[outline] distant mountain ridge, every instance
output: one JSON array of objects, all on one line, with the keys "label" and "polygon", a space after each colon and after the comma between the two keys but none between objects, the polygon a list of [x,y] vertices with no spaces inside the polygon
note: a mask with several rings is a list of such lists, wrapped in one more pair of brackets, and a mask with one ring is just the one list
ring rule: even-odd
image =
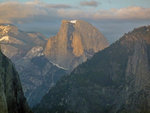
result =
[{"label": "distant mountain ridge", "polygon": [[19,30],[16,26],[7,24],[0,24],[0,40],[1,48],[4,54],[8,57],[15,61],[19,58],[23,57],[31,48],[38,45],[39,46],[44,46],[46,42],[47,39],[42,34],[38,33],[30,33],[24,32]]},{"label": "distant mountain ridge", "polygon": [[45,95],[48,90],[54,85],[57,80],[57,79],[61,77],[61,75],[65,74],[65,70],[59,68],[48,61],[43,52],[47,39],[43,35],[39,33],[30,32],[24,32],[18,29],[16,26],[8,24],[0,24],[0,41],[1,49],[5,55],[12,59],[15,64],[16,68],[19,73],[23,87],[24,91],[30,106],[32,106],[38,103],[42,97],[44,95]]},{"label": "distant mountain ridge", "polygon": [[126,34],[119,40],[107,48],[95,54],[91,59],[84,63],[80,65],[68,76],[63,77],[44,97],[40,103],[40,104],[35,107],[34,110],[35,113],[51,112],[52,113],[92,113],[150,113],[150,69],[150,26],[145,26],[133,30],[133,31]]},{"label": "distant mountain ridge", "polygon": [[107,40],[105,38],[95,27],[88,23],[80,20],[73,20],[71,21],[67,20],[63,20],[60,30],[57,36],[49,38],[48,41],[41,33],[24,32],[18,29],[16,26],[8,24],[0,24],[0,42],[3,53],[11,59],[15,65],[18,72],[20,76],[21,81],[23,85],[24,92],[28,102],[31,107],[39,103],[41,99],[58,80],[64,75],[69,72],[73,69],[80,64],[93,56],[98,51],[103,49],[108,46]]},{"label": "distant mountain ridge", "polygon": [[107,47],[108,47],[108,43],[106,39],[95,27],[88,23],[84,21],[80,20],[70,20],[72,21],[67,20],[63,20],[59,31],[57,35],[49,39],[46,45],[44,52],[46,56],[49,60],[58,64],[63,67],[69,69],[67,70],[71,70],[73,69],[80,64],[85,61],[89,58],[91,58],[94,54],[95,53]]}]

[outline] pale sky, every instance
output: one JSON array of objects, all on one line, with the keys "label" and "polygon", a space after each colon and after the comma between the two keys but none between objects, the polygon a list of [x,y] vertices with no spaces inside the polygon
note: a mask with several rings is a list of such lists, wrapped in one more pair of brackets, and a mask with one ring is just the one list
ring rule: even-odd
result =
[{"label": "pale sky", "polygon": [[105,36],[109,41],[111,43],[118,39],[125,33],[133,29],[133,28],[142,26],[146,25],[150,25],[150,0],[0,0],[0,23],[10,23],[15,25],[20,28],[19,29],[27,31],[41,32],[42,33],[48,37],[55,35],[58,31],[61,24],[61,20],[66,19],[79,19],[84,20],[92,24],[98,28]]},{"label": "pale sky", "polygon": [[[95,1],[99,4],[97,8],[95,9],[104,9],[119,8],[117,9],[131,6],[138,6],[146,8],[149,8],[150,6],[150,0],[39,0],[42,2],[53,4],[67,4],[73,6],[79,6],[80,2],[85,2],[89,1],[88,2],[92,1],[96,2]],[[36,1],[40,1],[38,0],[0,0],[0,2],[12,1],[25,2]]]}]

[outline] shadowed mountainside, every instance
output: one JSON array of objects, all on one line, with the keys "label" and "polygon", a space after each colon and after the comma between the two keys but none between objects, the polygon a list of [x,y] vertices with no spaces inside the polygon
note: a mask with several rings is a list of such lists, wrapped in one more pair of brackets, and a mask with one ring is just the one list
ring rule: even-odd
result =
[{"label": "shadowed mountainside", "polygon": [[19,77],[19,76],[10,60],[0,52],[0,113],[32,113],[28,106],[25,98],[23,92]]},{"label": "shadowed mountainside", "polygon": [[68,76],[63,77],[44,97],[40,103],[34,109],[35,113],[41,113],[45,112],[56,113],[68,112],[87,113],[150,113],[150,53],[150,26],[145,26],[133,30],[133,31],[126,34],[119,40],[113,44],[109,47],[101,51],[94,55],[91,59],[84,63],[80,65]]}]

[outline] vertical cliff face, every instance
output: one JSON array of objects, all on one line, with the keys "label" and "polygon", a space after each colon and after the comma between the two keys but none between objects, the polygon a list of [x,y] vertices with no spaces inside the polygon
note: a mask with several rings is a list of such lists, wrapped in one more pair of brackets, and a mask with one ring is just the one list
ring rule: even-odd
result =
[{"label": "vertical cliff face", "polygon": [[23,93],[21,84],[19,78],[18,74],[15,69],[13,65],[9,59],[0,52],[0,113],[31,113],[31,112],[26,102],[26,100]]},{"label": "vertical cliff face", "polygon": [[94,27],[90,24],[86,22],[79,20],[75,20],[71,21],[63,20],[62,23],[61,27],[57,35],[53,37],[51,37],[48,41],[45,49],[45,53],[47,57],[48,58],[52,61],[56,63],[65,68],[70,69],[68,70],[72,69],[84,61],[85,61],[92,56],[93,56],[93,54],[107,47],[108,45],[108,43],[103,35]]},{"label": "vertical cliff face", "polygon": [[70,75],[65,77],[60,81],[56,85],[42,100],[40,104],[34,109],[36,113],[49,112],[54,113],[56,112],[61,113],[61,111],[82,113],[150,113],[150,53],[150,26],[144,26],[146,27],[141,27],[133,30],[133,31],[126,34],[118,41],[102,51],[97,53],[96,55],[86,62],[77,67]]},{"label": "vertical cliff face", "polygon": [[[128,55],[128,60],[125,72],[125,80],[124,89],[122,93],[120,94],[122,95],[121,99],[124,100],[123,103],[122,107],[121,105],[118,111],[122,112],[127,111],[125,112],[145,113],[149,113],[150,111],[150,104],[149,102],[150,98],[149,94],[150,94],[150,54],[150,26],[146,26],[144,27],[139,27],[141,28],[134,29],[134,31],[130,33],[125,35],[124,38],[119,42],[123,45],[127,46],[129,51],[131,51],[129,57]],[[118,103],[119,105],[119,100]]]},{"label": "vertical cliff face", "polygon": [[25,96],[26,96],[28,103],[31,107],[37,104],[41,99],[48,91],[66,72],[67,71],[63,69],[58,65],[52,62],[48,62],[50,61],[45,57],[43,52],[45,44],[46,44],[47,40],[42,34],[38,33],[32,33],[24,32],[18,29],[16,26],[7,24],[0,24],[0,43],[2,52],[13,61],[20,76],[20,79],[22,83]]}]

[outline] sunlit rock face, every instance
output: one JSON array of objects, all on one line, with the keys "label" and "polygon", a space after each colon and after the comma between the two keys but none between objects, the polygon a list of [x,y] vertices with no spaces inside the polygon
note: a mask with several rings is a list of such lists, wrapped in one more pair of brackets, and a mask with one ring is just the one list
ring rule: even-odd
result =
[{"label": "sunlit rock face", "polygon": [[15,69],[13,65],[9,59],[1,53],[1,50],[0,53],[0,113],[32,113],[28,106],[25,98],[23,92],[22,88],[18,74]]},{"label": "sunlit rock face", "polygon": [[49,39],[46,45],[45,51],[44,52],[47,58],[52,61],[69,70],[71,70],[81,63],[92,57],[94,53],[98,52],[98,51],[102,50],[108,46],[108,43],[104,36],[93,26],[90,24],[84,21],[78,20],[73,20],[69,21],[67,20],[63,20],[62,23],[61,27],[57,35]]},{"label": "sunlit rock face", "polygon": [[7,24],[0,24],[0,41],[1,49],[5,55],[11,59],[15,65],[18,72],[20,76],[20,79],[22,83],[25,96],[26,97],[28,102],[31,107],[35,105],[40,102],[41,98],[47,93],[52,86],[54,86],[58,79],[59,80],[65,73],[66,75],[66,70],[62,67],[57,64],[53,62],[50,62],[45,56],[43,50],[44,52],[45,45],[47,41],[47,40],[42,34],[38,33],[30,33],[24,32],[19,30],[16,26]]},{"label": "sunlit rock face", "polygon": [[69,71],[69,72],[75,67],[81,63],[87,60],[87,58],[91,58],[94,53],[99,51],[103,49],[109,45],[103,35],[94,27],[90,24],[84,21],[76,20],[69,21],[63,20],[61,28],[57,36],[48,40],[40,33],[29,33],[21,31],[15,26],[11,25],[3,24],[0,25],[0,40],[1,48],[4,54],[12,60],[15,65],[20,77],[23,87],[25,95],[30,106],[33,106],[40,102],[41,99],[58,80]]},{"label": "sunlit rock face", "polygon": [[133,30],[133,31],[126,34],[119,40],[105,49],[95,54],[91,59],[75,68],[73,72],[68,76],[63,77],[44,97],[41,102],[38,106],[34,108],[35,113],[41,113],[45,112],[56,113],[61,113],[62,111],[65,113],[150,113],[150,26],[145,26]]}]

